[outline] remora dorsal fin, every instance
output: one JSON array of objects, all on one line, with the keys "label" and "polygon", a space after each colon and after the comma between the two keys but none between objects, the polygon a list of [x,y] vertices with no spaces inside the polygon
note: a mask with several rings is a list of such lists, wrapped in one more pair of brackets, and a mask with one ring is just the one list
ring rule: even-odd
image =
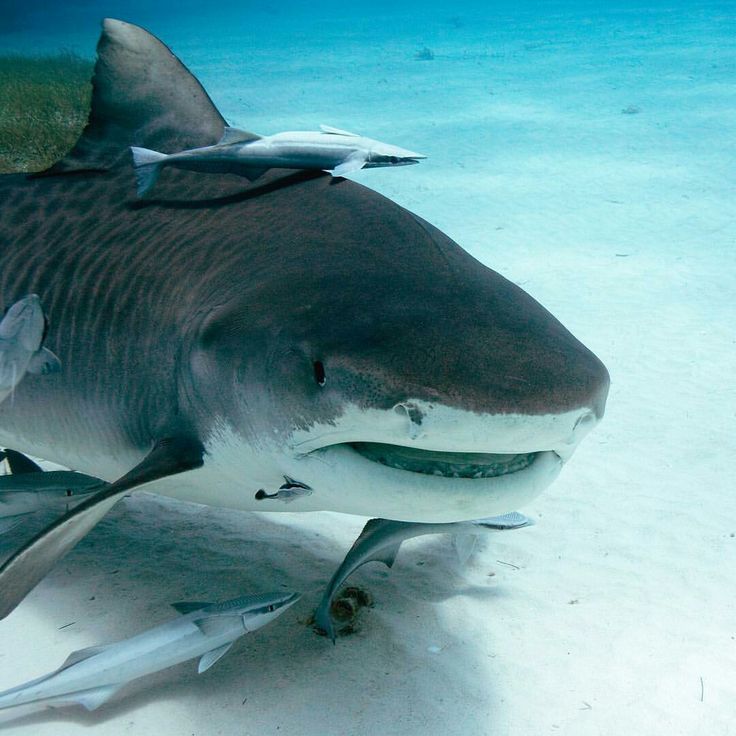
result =
[{"label": "remora dorsal fin", "polygon": [[320,129],[323,133],[351,137],[359,137],[359,134],[354,133],[330,126],[324,125],[319,125]]},{"label": "remora dorsal fin", "polygon": [[169,153],[194,147],[214,144],[221,138],[225,122],[202,86],[166,45],[144,29],[122,21],[108,18],[103,21],[103,29],[97,47],[97,59],[92,83],[93,89],[91,109],[87,125],[72,151],[46,171],[45,175],[84,170],[107,170],[120,163],[128,163],[128,146],[139,146]]}]

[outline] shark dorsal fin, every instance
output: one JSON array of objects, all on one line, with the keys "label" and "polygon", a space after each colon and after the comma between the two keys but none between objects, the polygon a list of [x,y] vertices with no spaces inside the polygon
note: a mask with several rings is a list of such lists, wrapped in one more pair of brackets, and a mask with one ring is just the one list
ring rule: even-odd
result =
[{"label": "shark dorsal fin", "polygon": [[260,136],[241,129],[228,126],[226,126],[222,136],[217,145],[224,145],[247,142],[248,141],[260,139]]},{"label": "shark dorsal fin", "polygon": [[45,175],[84,170],[106,170],[122,163],[129,164],[129,146],[138,146],[169,153],[195,147],[215,144],[221,137],[225,122],[202,86],[166,45],[142,28],[119,20],[105,18],[97,49],[97,59],[92,83],[93,87],[91,109],[87,125],[72,151],[46,171]]},{"label": "shark dorsal fin", "polygon": [[344,136],[353,137],[359,137],[359,135],[355,133],[350,132],[337,128],[330,126],[324,125],[320,125],[320,130],[324,133],[328,134]]}]

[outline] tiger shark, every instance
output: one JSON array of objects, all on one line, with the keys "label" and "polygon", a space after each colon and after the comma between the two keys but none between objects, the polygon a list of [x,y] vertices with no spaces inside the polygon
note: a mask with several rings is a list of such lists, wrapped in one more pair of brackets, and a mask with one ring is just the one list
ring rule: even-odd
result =
[{"label": "tiger shark", "polygon": [[[518,509],[544,491],[603,414],[610,380],[603,363],[530,295],[471,256],[437,228],[369,188],[325,173],[273,169],[252,183],[231,174],[209,177],[173,168],[158,184],[155,197],[139,202],[128,148],[134,145],[168,153],[216,144],[227,124],[197,80],[161,41],[135,25],[107,18],[99,41],[89,122],[73,150],[42,174],[0,176],[0,300],[9,305],[28,292],[40,295],[51,323],[46,342],[61,359],[62,370],[41,380],[30,374],[17,388],[14,401],[0,404],[0,444],[101,478],[111,484],[41,531],[0,568],[0,617],[5,616],[123,496],[138,488],[197,502],[242,510],[334,511],[419,523],[454,522],[498,515]],[[278,494],[286,479],[308,490],[286,504]]]}]

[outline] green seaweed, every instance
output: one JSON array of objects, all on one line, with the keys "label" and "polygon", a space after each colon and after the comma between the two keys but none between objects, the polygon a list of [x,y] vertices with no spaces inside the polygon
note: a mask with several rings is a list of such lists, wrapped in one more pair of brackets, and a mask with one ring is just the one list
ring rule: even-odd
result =
[{"label": "green seaweed", "polygon": [[86,122],[90,105],[93,62],[68,52],[47,56],[0,55],[0,173],[41,171],[46,168],[65,154],[74,145]]}]

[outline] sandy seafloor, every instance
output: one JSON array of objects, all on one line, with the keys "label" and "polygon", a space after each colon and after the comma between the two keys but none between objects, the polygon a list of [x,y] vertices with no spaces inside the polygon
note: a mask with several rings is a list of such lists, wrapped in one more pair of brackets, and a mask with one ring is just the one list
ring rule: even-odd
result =
[{"label": "sandy seafloor", "polygon": [[[427,537],[405,545],[391,574],[377,564],[361,569],[353,580],[371,591],[376,604],[361,616],[358,633],[332,645],[305,625],[321,591],[365,520],[335,514],[257,515],[193,506],[141,493],[122,502],[0,626],[0,690],[56,668],[72,650],[122,638],[174,616],[169,601],[220,599],[269,589],[302,590],[302,601],[269,627],[247,636],[217,665],[199,677],[193,661],[138,681],[95,714],[79,708],[0,716],[0,730],[10,734],[140,734],[166,736],[233,734],[387,734],[529,736],[538,734],[727,736],[736,733],[736,497],[732,466],[736,448],[736,225],[734,139],[736,132],[736,25],[730,4],[631,4],[606,10],[583,6],[468,7],[308,4],[296,8],[177,5],[177,13],[98,3],[0,28],[0,50],[40,51],[66,47],[91,56],[100,16],[108,14],[144,24],[168,42],[199,77],[228,120],[261,133],[331,124],[427,153],[427,161],[410,169],[361,171],[353,177],[432,221],[478,258],[534,295],[606,363],[613,377],[607,413],[551,488],[524,510],[538,522],[534,528],[489,537],[465,567],[458,565],[447,537]],[[44,521],[40,519],[0,539],[2,553],[8,553]],[[426,45],[436,54],[430,62],[413,58]]]}]

